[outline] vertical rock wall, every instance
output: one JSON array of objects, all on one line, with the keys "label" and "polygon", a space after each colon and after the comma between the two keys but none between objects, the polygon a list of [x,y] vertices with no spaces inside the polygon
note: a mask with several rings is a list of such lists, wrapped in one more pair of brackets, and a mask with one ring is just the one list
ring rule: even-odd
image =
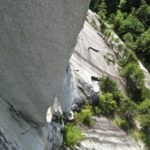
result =
[{"label": "vertical rock wall", "polygon": [[[21,112],[26,119],[31,120],[37,123],[44,124],[46,112],[48,107],[53,104],[54,97],[59,95],[61,85],[63,82],[68,62],[74,46],[75,45],[77,36],[83,25],[90,0],[21,0],[0,0],[0,97],[14,107],[17,111]],[[65,103],[67,103],[68,99]]]}]

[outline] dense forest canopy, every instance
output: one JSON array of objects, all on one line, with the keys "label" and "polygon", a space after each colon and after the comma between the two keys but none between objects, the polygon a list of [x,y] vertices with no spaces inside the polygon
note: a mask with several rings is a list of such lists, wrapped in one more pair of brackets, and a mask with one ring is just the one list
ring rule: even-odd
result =
[{"label": "dense forest canopy", "polygon": [[92,0],[89,8],[101,16],[100,17],[110,24],[112,24],[114,28],[115,31],[131,50],[135,51],[135,52],[140,60],[144,63],[145,67],[150,71],[150,1],[148,0],[98,0]]}]

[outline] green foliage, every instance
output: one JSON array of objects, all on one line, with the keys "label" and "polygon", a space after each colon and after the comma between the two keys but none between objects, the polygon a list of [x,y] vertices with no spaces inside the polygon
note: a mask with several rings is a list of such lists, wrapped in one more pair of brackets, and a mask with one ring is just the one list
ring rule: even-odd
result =
[{"label": "green foliage", "polygon": [[117,90],[113,93],[113,97],[116,102],[118,107],[120,107],[120,106],[127,98],[123,92],[118,89],[119,90]]},{"label": "green foliage", "polygon": [[140,134],[142,139],[145,144],[146,142],[146,144],[149,150],[150,148],[150,140],[149,136],[150,130],[150,113],[144,115],[141,115],[140,119],[141,125],[142,128],[140,133],[142,134]]},{"label": "green foliage", "polygon": [[130,129],[130,134],[133,139],[138,143],[138,138],[137,131],[133,129]]},{"label": "green foliage", "polygon": [[119,6],[117,6],[121,9],[123,9],[124,8],[127,1],[125,0],[120,0]]},{"label": "green foliage", "polygon": [[99,6],[103,4],[102,3],[106,2],[105,3],[106,7],[107,5],[107,10],[109,14],[112,13],[114,13],[115,12],[117,7],[118,7],[119,3],[120,0],[110,0],[112,1],[106,0],[91,0],[90,9],[96,12],[97,13],[99,9]]},{"label": "green foliage", "polygon": [[150,28],[149,30],[150,22],[150,2],[147,0],[111,0],[113,1],[107,0],[92,0],[91,5],[93,9],[92,10],[96,12],[100,15],[102,19],[108,21],[109,23],[114,25],[114,29],[120,37],[124,41],[126,45],[129,49],[134,50],[141,60],[144,63],[148,70],[150,70],[150,50],[149,52],[150,46]]},{"label": "green foliage", "polygon": [[[118,38],[113,38],[113,40],[117,45],[120,41],[120,39]],[[122,45],[121,43],[120,45]]]},{"label": "green foliage", "polygon": [[141,3],[142,0],[127,0],[123,3],[125,4],[121,7],[121,9],[123,12],[127,12],[130,13],[131,12],[133,7],[137,9],[140,7]]},{"label": "green foliage", "polygon": [[137,53],[139,57],[142,57],[142,59],[141,59],[145,64],[149,71],[150,69],[150,28],[147,30],[142,34],[141,35],[137,40],[137,44],[138,46],[136,50]]},{"label": "green foliage", "polygon": [[77,113],[77,111],[74,116],[75,118],[75,123],[78,124],[83,124],[87,126],[92,127],[94,125],[94,121],[92,117],[93,114],[92,107],[91,105],[86,105],[85,108],[82,109],[81,112]]},{"label": "green foliage", "polygon": [[147,3],[143,3],[137,11],[137,13],[136,13],[139,19],[140,21],[141,19],[141,21],[145,26],[146,30],[149,26],[150,24],[150,7]]},{"label": "green foliage", "polygon": [[127,53],[125,57],[125,58],[120,59],[119,62],[120,66],[124,67],[128,65],[129,63],[133,63],[138,65],[138,60],[134,52],[129,50],[128,49],[126,53]]},{"label": "green foliage", "polygon": [[101,22],[101,31],[104,35],[104,33],[106,29],[107,28],[105,23],[102,21]]},{"label": "green foliage", "polygon": [[100,116],[102,114],[102,110],[97,106],[93,106],[92,110],[94,114],[95,115]]},{"label": "green foliage", "polygon": [[115,25],[114,26],[115,31],[119,32],[118,31],[118,30],[122,24],[122,23],[124,20],[126,16],[126,13],[123,13],[119,10],[117,10],[116,14],[111,14],[109,20],[110,23]]},{"label": "green foliage", "polygon": [[[131,37],[130,40],[131,38],[136,39],[137,37],[137,35],[141,34],[144,30],[145,29],[144,26],[136,16],[132,14],[126,15],[128,14],[121,12],[119,9],[115,15],[113,14],[112,13],[109,19],[109,22],[112,24],[114,24],[115,28],[114,27],[115,30],[122,39],[125,34],[130,34],[128,33],[132,34],[130,36]],[[132,38],[131,36],[132,35]]]},{"label": "green foliage", "polygon": [[149,113],[150,115],[150,99],[148,98],[146,99],[138,105],[138,109],[140,113],[144,114],[148,113],[147,114]]},{"label": "green foliage", "polygon": [[112,31],[108,29],[104,31],[104,35],[106,40],[107,40],[111,37]]},{"label": "green foliage", "polygon": [[122,38],[123,36],[124,35],[130,32],[132,33],[133,38],[137,38],[137,34],[138,35],[144,31],[144,27],[142,23],[141,23],[137,17],[131,14],[128,16],[126,16],[128,17],[124,19],[118,31],[119,34]]},{"label": "green foliage", "polygon": [[148,51],[149,48],[150,50],[150,28],[144,32],[137,41],[138,46],[141,46],[137,48],[139,49],[138,50],[142,52],[143,52],[143,53]]},{"label": "green foliage", "polygon": [[115,82],[110,79],[111,78],[106,77],[102,77],[100,80],[100,86],[103,93],[104,94],[99,95],[99,106],[102,113],[106,115],[113,114],[116,112],[123,118],[127,120],[132,124],[134,116],[135,116],[137,111],[136,110],[136,104],[127,97],[126,97],[124,93],[119,90]]},{"label": "green foliage", "polygon": [[129,121],[127,122],[130,122],[131,125],[133,121],[133,119],[136,115],[137,111],[136,108],[136,104],[132,101],[128,99],[127,99],[123,101],[120,106],[118,112],[121,117],[127,120]]},{"label": "green foliage", "polygon": [[90,127],[94,126],[95,122],[92,118],[92,116],[88,115],[86,115],[83,121],[83,124],[89,127]]},{"label": "green foliage", "polygon": [[107,12],[106,9],[107,7],[104,0],[101,0],[101,3],[98,7],[98,14],[100,17],[100,18],[104,20],[105,18],[106,20],[106,16]]},{"label": "green foliage", "polygon": [[[125,43],[127,45],[123,48],[119,47],[114,47],[124,51],[123,57],[118,57],[120,65],[122,68],[120,72],[122,76],[126,79],[126,83],[128,96],[127,98],[118,88],[116,88],[115,84],[108,79],[102,79],[100,83],[101,89],[103,93],[102,96],[105,104],[108,98],[106,98],[104,94],[111,94],[112,96],[108,97],[114,102],[115,100],[117,109],[115,109],[115,113],[119,115],[121,119],[128,121],[129,126],[131,126],[133,119],[137,113],[142,116],[140,120],[142,128],[142,138],[145,143],[150,147],[150,141],[148,140],[148,136],[147,132],[150,127],[150,114],[149,110],[150,108],[149,104],[150,100],[150,91],[145,86],[145,82],[144,75],[142,71],[139,66],[138,60],[136,54],[150,72],[150,12],[150,1],[148,0],[103,0],[103,5],[105,2],[105,7],[101,7],[107,11],[103,14],[106,14],[103,20],[103,16],[101,21],[102,25],[101,24],[103,34],[106,34],[106,40],[109,38],[106,33],[106,31],[108,28],[105,23],[107,20],[107,23],[113,25],[115,31]],[[98,6],[102,6],[102,0],[97,0],[97,9],[98,11]],[[120,121],[119,119],[118,123],[120,126],[124,125],[126,121]],[[105,112],[100,106],[100,112],[104,113]],[[110,104],[107,105],[110,106],[112,105]],[[108,111],[110,108],[108,107]],[[106,107],[106,105],[103,106]],[[133,132],[130,133],[133,134]]]},{"label": "green foliage", "polygon": [[117,108],[115,100],[113,99],[113,95],[109,93],[103,93],[105,94],[100,94],[99,97],[99,108],[101,109],[102,113],[103,114],[107,116],[112,116],[115,112]]},{"label": "green foliage", "polygon": [[141,115],[140,119],[142,128],[144,130],[146,130],[150,128],[150,114],[145,114],[147,115]]},{"label": "green foliage", "polygon": [[113,121],[118,127],[122,128],[122,129],[127,131],[129,127],[129,125],[127,121],[128,120],[123,119],[119,117],[115,117],[114,121]]},{"label": "green foliage", "polygon": [[99,84],[101,89],[103,93],[111,93],[113,95],[113,99],[116,101],[116,105],[119,106],[120,106],[120,105],[126,98],[123,92],[121,92],[118,88],[116,83],[108,77],[104,77],[104,76],[100,79],[100,83]]},{"label": "green foliage", "polygon": [[129,32],[127,33],[124,35],[123,34],[123,39],[126,45],[129,49],[135,50],[137,46],[136,43],[135,41],[134,43],[133,35]]},{"label": "green foliage", "polygon": [[146,144],[148,148],[148,150],[150,150],[150,141],[148,133],[145,131],[141,130],[140,135],[143,142],[146,143]]},{"label": "green foliage", "polygon": [[77,127],[71,124],[67,124],[66,126],[65,124],[64,140],[64,145],[69,147],[74,145],[78,143],[77,142],[81,141],[82,139],[83,141],[84,136],[81,131],[80,128]]},{"label": "green foliage", "polygon": [[98,7],[100,3],[100,0],[91,0],[90,7],[91,10],[97,13],[98,11]]},{"label": "green foliage", "polygon": [[94,19],[93,19],[91,23],[92,27],[96,30],[99,31],[99,26],[98,28]]},{"label": "green foliage", "polygon": [[100,83],[99,84],[102,91],[102,92],[107,93],[113,93],[118,90],[118,88],[115,82],[108,77],[106,76],[107,77],[103,76],[100,80]]},{"label": "green foliage", "polygon": [[110,0],[112,1],[109,0],[105,0],[105,2],[107,6],[107,8],[108,14],[115,13],[120,2],[120,0]]},{"label": "green foliage", "polygon": [[124,75],[122,76],[126,78],[127,88],[127,92],[128,90],[129,97],[138,102],[139,101],[141,101],[143,97],[142,98],[144,89],[145,86],[144,83],[144,75],[142,71],[137,64],[133,63],[130,63],[124,67],[121,72],[122,75]]},{"label": "green foliage", "polygon": [[[127,33],[124,35],[123,34],[123,39],[125,42],[132,43],[133,41],[133,37],[131,33],[129,32]],[[127,44],[126,43],[126,45],[127,45]]]}]

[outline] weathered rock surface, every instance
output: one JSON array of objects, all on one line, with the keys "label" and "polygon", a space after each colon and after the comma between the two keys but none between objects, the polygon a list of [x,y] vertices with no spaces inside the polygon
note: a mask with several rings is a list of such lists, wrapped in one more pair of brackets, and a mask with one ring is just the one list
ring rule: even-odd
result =
[{"label": "weathered rock surface", "polygon": [[104,117],[98,117],[100,118],[95,117],[96,123],[92,129],[88,129],[88,128],[83,129],[84,132],[86,136],[85,140],[81,142],[81,144],[80,148],[83,150],[120,150],[140,150],[140,148],[134,140],[128,135],[123,131],[114,125],[113,124],[110,120]]},{"label": "weathered rock surface", "polygon": [[53,148],[54,146],[57,147],[61,146],[63,138],[63,136],[61,133],[62,125],[58,123],[50,123],[43,127],[40,127],[35,124],[34,124],[27,122],[23,119],[22,120],[22,116],[11,107],[5,101],[0,98],[0,150],[54,150]]},{"label": "weathered rock surface", "polygon": [[[49,106],[53,105],[54,98],[58,96],[58,101],[60,102],[65,110],[70,104],[69,97],[69,93],[63,95],[62,88],[67,84],[66,79],[68,75],[67,70],[67,65],[75,45],[77,36],[83,25],[90,0],[43,0],[45,1],[37,0],[0,0],[0,150],[47,150],[54,149],[53,145],[56,144],[60,145],[62,141],[62,136],[59,130],[59,125],[46,125],[46,113]],[[58,132],[54,132],[56,127]]]},{"label": "weathered rock surface", "polygon": [[148,71],[139,60],[140,69],[141,68],[144,74],[145,78],[145,83],[147,88],[150,89],[150,75]]},{"label": "weathered rock surface", "polygon": [[[77,36],[82,27],[86,14],[88,8],[89,0],[60,0],[62,1],[54,0],[52,1],[48,0],[41,1],[41,0],[4,0],[6,1],[1,0],[0,10],[1,14],[0,19],[0,89],[0,95],[15,107],[15,108],[33,121],[43,124],[45,121],[46,112],[49,106],[53,104],[54,98],[58,96],[66,73],[67,65],[75,44]],[[68,100],[62,102],[67,105]]]}]

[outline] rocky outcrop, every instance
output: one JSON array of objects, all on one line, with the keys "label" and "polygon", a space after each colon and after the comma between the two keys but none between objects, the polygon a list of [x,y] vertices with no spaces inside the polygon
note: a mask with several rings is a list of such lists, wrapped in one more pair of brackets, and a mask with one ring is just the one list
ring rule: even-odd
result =
[{"label": "rocky outcrop", "polygon": [[[73,101],[76,102],[80,101],[80,99],[85,99],[92,96],[94,92],[95,93],[99,92],[99,87],[98,83],[99,78],[103,76],[104,75],[109,77],[116,82],[119,87],[122,91],[126,92],[125,87],[125,83],[119,73],[119,66],[117,63],[117,56],[115,55],[123,56],[124,51],[117,48],[117,44],[113,40],[111,41],[111,38],[117,38],[119,39],[119,44],[121,44],[125,46],[124,44],[115,32],[111,32],[113,37],[109,38],[106,40],[105,36],[101,33],[100,27],[101,25],[96,14],[89,10],[87,16],[84,26],[79,35],[75,50],[70,60],[70,64],[72,71],[72,76],[74,83],[74,90],[73,97],[74,97]],[[139,60],[139,65],[143,72],[145,76],[145,82],[146,86],[150,89],[150,75],[146,68],[144,67],[140,61]]]},{"label": "rocky outcrop", "polygon": [[64,109],[70,105],[69,99],[69,95],[67,94],[63,96],[61,91],[63,86],[66,82],[65,76],[67,73],[67,65],[75,45],[77,36],[82,27],[86,14],[90,0],[42,0],[44,1],[38,0],[0,0],[0,121],[0,126],[3,132],[0,131],[0,149],[7,150],[42,150],[53,149],[51,145],[54,140],[47,140],[55,137],[56,135],[61,138],[62,135],[58,132],[54,134],[53,127],[49,128],[46,124],[46,114],[47,110],[53,103],[56,96],[61,103]]},{"label": "rocky outcrop", "polygon": [[93,26],[97,26],[98,29],[100,26],[98,19],[94,13],[89,10],[88,12],[87,19],[84,24],[84,26],[81,32],[80,32],[75,50],[71,58],[70,62],[72,70],[74,83],[75,89],[74,87],[75,94],[74,92],[75,101],[77,101],[80,99],[84,99],[91,96],[94,93],[99,91],[98,79],[104,75],[108,76],[115,81],[122,90],[124,90],[123,82],[119,74],[117,69],[118,65],[115,62],[115,54],[111,48],[105,42],[101,34],[98,30],[95,30]]}]

